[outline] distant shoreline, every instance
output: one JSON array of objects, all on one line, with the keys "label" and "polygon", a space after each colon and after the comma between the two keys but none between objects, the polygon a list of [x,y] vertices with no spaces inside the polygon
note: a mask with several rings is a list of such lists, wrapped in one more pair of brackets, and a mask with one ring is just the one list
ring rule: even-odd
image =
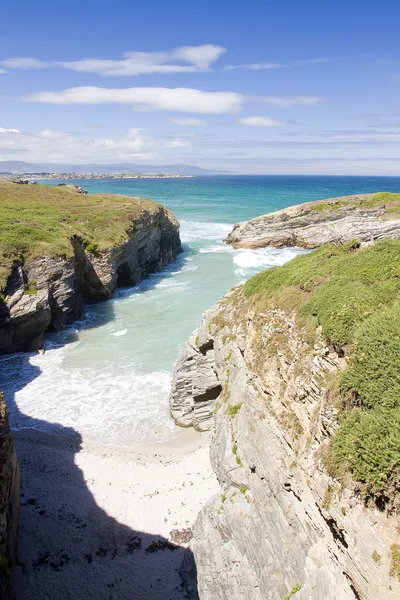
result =
[{"label": "distant shoreline", "polygon": [[90,173],[86,174],[72,173],[25,173],[21,174],[0,174],[0,181],[29,180],[41,181],[52,180],[101,179],[170,179],[191,178],[196,177],[192,175],[170,174],[130,174]]}]

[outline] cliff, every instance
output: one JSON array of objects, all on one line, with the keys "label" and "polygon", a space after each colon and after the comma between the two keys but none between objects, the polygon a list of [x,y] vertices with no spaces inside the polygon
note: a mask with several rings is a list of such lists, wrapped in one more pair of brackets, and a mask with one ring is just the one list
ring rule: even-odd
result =
[{"label": "cliff", "polygon": [[113,195],[79,195],[76,190],[46,186],[22,186],[10,184],[0,184],[0,217],[3,221],[0,236],[0,353],[41,348],[43,333],[47,330],[59,331],[81,316],[84,303],[110,299],[117,286],[137,285],[147,274],[161,270],[177,256],[181,249],[178,221],[168,209],[147,199]]},{"label": "cliff", "polygon": [[7,407],[4,402],[2,393],[0,393],[0,598],[7,600],[12,598],[11,579],[10,568],[15,557],[16,538],[19,509],[20,472],[13,441],[9,428]]},{"label": "cliff", "polygon": [[375,240],[384,237],[400,235],[400,194],[379,193],[373,194],[356,195],[300,204],[241,223],[236,224],[225,241],[236,248],[281,247],[296,246],[304,248],[315,248],[322,244],[330,242],[343,242],[357,238],[363,241]]},{"label": "cliff", "polygon": [[[176,364],[170,401],[173,416],[182,425],[213,429],[210,458],[220,484],[220,494],[210,500],[200,513],[194,527],[193,547],[200,600],[290,600],[393,600],[400,597],[399,493],[400,489],[400,394],[398,372],[400,320],[399,287],[400,240],[381,240],[372,245],[349,244],[329,245],[297,258],[282,267],[267,270],[232,291],[205,315],[200,327],[187,342]],[[189,559],[181,567],[188,585],[195,572]]]}]

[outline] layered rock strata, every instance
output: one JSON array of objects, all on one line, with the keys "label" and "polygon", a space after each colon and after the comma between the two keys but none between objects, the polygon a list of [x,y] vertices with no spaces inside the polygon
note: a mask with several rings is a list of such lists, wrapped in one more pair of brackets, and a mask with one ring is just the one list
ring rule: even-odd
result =
[{"label": "layered rock strata", "polygon": [[236,224],[225,241],[236,248],[289,247],[315,248],[327,242],[342,242],[357,238],[364,242],[390,236],[400,237],[400,213],[398,209],[398,194],[385,194],[366,194],[335,198],[314,202],[310,202],[294,206],[240,223]]},{"label": "layered rock strata", "polygon": [[42,256],[25,263],[15,262],[0,300],[0,354],[23,350],[39,349],[43,343],[43,333],[48,330],[56,331],[64,328],[82,315],[84,303],[95,302],[111,298],[117,287],[136,285],[147,275],[161,270],[175,259],[181,248],[178,222],[172,213],[163,207],[154,203],[154,210],[144,210],[131,224],[125,241],[102,252],[90,252],[78,235],[71,234],[71,243],[73,247],[73,254],[72,258]]},{"label": "layered rock strata", "polygon": [[[399,541],[399,520],[396,514],[366,504],[353,485],[343,488],[325,472],[321,458],[331,435],[337,426],[336,411],[329,400],[330,381],[346,366],[346,359],[325,344],[318,328],[313,343],[305,340],[294,315],[276,306],[260,313],[250,304],[239,286],[203,316],[201,327],[191,337],[182,351],[175,369],[171,399],[171,411],[178,423],[205,427],[214,423],[211,447],[211,461],[220,483],[220,494],[210,500],[200,513],[194,527],[193,551],[196,565],[200,600],[286,600],[293,597],[300,600],[394,600],[400,596],[400,583],[393,569],[393,549]],[[182,566],[182,574],[189,587],[196,570],[188,559]],[[222,391],[214,401],[197,392],[217,389]]]},{"label": "layered rock strata", "polygon": [[19,510],[20,472],[13,441],[9,428],[8,415],[7,408],[4,402],[2,394],[0,392],[0,598],[6,600],[11,600],[12,596],[11,579],[11,567],[15,557],[16,536],[17,530]]}]

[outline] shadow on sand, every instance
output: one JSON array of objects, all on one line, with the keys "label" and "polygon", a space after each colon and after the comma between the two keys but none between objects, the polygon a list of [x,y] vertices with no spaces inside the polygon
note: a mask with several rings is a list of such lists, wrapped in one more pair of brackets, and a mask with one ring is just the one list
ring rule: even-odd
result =
[{"label": "shadow on sand", "polygon": [[[59,424],[34,419],[20,413],[15,402],[15,393],[40,373],[40,369],[29,364],[29,354],[21,356],[26,379],[7,387],[5,398],[10,411],[11,423],[16,419],[26,429],[13,432],[22,473],[21,511],[16,564],[14,568],[14,587],[17,600],[178,600],[197,597],[197,586],[192,582],[190,597],[183,588],[179,570],[182,560],[195,570],[194,561],[190,551],[159,536],[133,530],[118,522],[98,506],[79,467],[75,463],[75,456],[82,448],[80,434],[71,428],[64,428]],[[33,430],[53,430],[58,434],[52,435]],[[97,458],[101,461],[101,450]]]},{"label": "shadow on sand", "polygon": [[[82,449],[82,436],[72,428],[66,428],[59,424],[32,418],[20,412],[15,400],[16,393],[41,373],[40,368],[29,363],[30,354],[19,354],[21,377],[14,381],[5,380],[5,356],[0,360],[0,388],[3,380],[5,399],[9,408],[11,425],[16,422],[24,429],[13,432],[22,473],[21,512],[16,564],[13,571],[16,600],[179,600],[198,597],[193,555],[183,547],[160,536],[134,530],[118,522],[99,507],[89,489],[90,481],[86,481],[83,473],[76,463],[76,456]],[[189,592],[183,587],[179,569],[183,559],[193,574]],[[106,302],[103,317],[107,320],[112,318],[112,303]],[[175,271],[183,266],[185,255],[169,269]],[[59,386],[68,386],[68,381],[60,381]],[[101,448],[95,459],[101,461]],[[159,275],[168,277],[168,269]],[[153,283],[147,279],[145,289]],[[155,275],[153,286],[160,279]],[[54,432],[55,436],[42,431]],[[104,478],[109,477],[105,469]]]}]

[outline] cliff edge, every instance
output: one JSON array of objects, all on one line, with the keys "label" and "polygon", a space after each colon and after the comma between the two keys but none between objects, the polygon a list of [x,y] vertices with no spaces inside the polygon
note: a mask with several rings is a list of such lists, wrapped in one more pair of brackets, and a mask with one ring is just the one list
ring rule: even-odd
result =
[{"label": "cliff edge", "polygon": [[304,248],[315,248],[325,243],[332,242],[339,243],[357,238],[364,242],[390,236],[400,237],[400,194],[385,193],[365,194],[334,198],[292,206],[282,210],[258,217],[245,222],[236,224],[225,241],[237,248],[283,247],[296,246]]},{"label": "cliff edge", "polygon": [[115,195],[81,195],[74,188],[43,186],[24,186],[2,183],[0,187],[0,215],[2,226],[0,235],[0,354],[41,348],[43,341],[43,333],[47,330],[58,331],[82,316],[84,303],[109,299],[117,287],[136,285],[148,274],[159,271],[175,259],[181,248],[178,223],[174,215],[165,207],[146,199]]},{"label": "cliff edge", "polygon": [[[234,600],[394,600],[400,596],[400,386],[398,378],[398,358],[400,354],[400,240],[385,239],[364,246],[358,242],[323,246],[282,266],[264,271],[230,293],[204,315],[201,327],[189,338],[176,364],[170,401],[172,414],[179,424],[212,429],[211,460],[220,485],[220,494],[210,500],[200,513],[194,527],[193,551],[201,600],[229,599]],[[188,561],[182,565],[182,575],[190,583],[194,568]]]},{"label": "cliff edge", "polygon": [[7,600],[12,598],[11,574],[10,570],[15,557],[15,552],[19,510],[20,471],[12,437],[10,433],[7,407],[0,392],[0,598]]}]

